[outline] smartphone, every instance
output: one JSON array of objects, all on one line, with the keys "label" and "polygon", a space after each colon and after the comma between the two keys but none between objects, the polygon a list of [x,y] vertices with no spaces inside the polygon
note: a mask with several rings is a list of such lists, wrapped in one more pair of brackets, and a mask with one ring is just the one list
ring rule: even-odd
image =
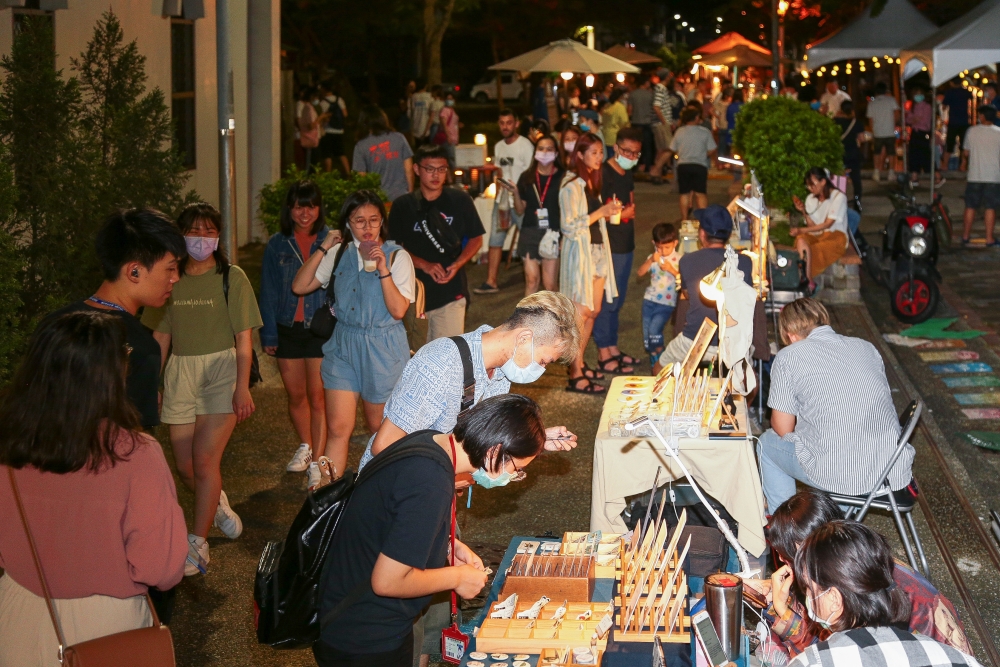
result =
[{"label": "smartphone", "polygon": [[712,667],[721,667],[731,664],[724,650],[715,628],[707,612],[703,610],[695,614],[692,619],[695,632],[709,660]]},{"label": "smartphone", "polygon": [[503,177],[497,179],[500,185],[511,191],[517,190],[517,186],[511,181]]}]

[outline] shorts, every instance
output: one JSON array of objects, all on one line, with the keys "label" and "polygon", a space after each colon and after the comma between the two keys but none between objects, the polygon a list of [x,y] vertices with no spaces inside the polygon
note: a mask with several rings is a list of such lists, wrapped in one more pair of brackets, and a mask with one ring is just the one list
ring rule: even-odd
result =
[{"label": "shorts", "polygon": [[513,227],[520,227],[524,216],[518,215],[512,207],[510,210],[511,224],[507,229],[491,229],[488,248],[501,248],[503,247],[510,232]]},{"label": "shorts", "polygon": [[304,322],[296,322],[290,327],[277,324],[278,340],[276,358],[287,359],[323,358],[322,348],[325,341],[311,333],[305,326]]},{"label": "shorts", "polygon": [[975,209],[982,207],[987,210],[996,210],[1000,204],[1000,183],[972,182],[968,182],[966,188],[964,197],[966,208]]},{"label": "shorts", "polygon": [[232,404],[237,378],[236,347],[218,352],[203,355],[183,356],[172,355],[167,362],[164,372],[164,384],[161,414],[161,422],[167,424],[194,424],[196,416],[211,414],[230,414],[234,412]]},{"label": "shorts", "polygon": [[594,269],[594,278],[607,278],[609,269],[607,259],[604,250],[603,244],[592,244],[590,245],[591,253],[591,257]]},{"label": "shorts", "polygon": [[965,134],[969,127],[969,124],[958,124],[954,125],[950,124],[947,126],[946,143],[946,153],[953,154],[956,142],[957,141],[960,147]]},{"label": "shorts", "polygon": [[660,152],[668,150],[672,138],[672,134],[668,125],[662,124],[651,125],[651,127],[657,152]]},{"label": "shorts", "polygon": [[[668,343],[659,358],[659,362],[661,366],[666,366],[670,364],[683,362],[688,352],[695,342],[680,333]],[[714,360],[718,353],[718,346],[711,345],[707,348],[701,362]]]},{"label": "shorts", "polygon": [[324,133],[320,139],[319,150],[320,159],[332,159],[340,156],[344,154],[343,143],[343,134],[336,134]]},{"label": "shorts", "polygon": [[706,194],[707,188],[708,169],[705,166],[697,164],[687,163],[677,165],[676,169],[678,186],[680,194],[688,194],[692,192]]},{"label": "shorts", "polygon": [[520,258],[525,259],[540,260],[544,259],[539,255],[539,245],[549,228],[530,227],[532,228],[522,228],[519,234],[517,248],[517,253]]},{"label": "shorts", "polygon": [[874,150],[875,154],[879,154],[884,149],[889,156],[895,156],[896,144],[896,139],[894,135],[890,137],[874,137]]}]

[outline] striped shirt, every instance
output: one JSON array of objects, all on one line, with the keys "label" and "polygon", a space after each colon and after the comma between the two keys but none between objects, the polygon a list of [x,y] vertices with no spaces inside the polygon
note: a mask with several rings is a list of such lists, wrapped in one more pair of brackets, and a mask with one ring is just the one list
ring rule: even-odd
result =
[{"label": "striped shirt", "polygon": [[[858,495],[870,492],[895,449],[901,431],[880,354],[872,344],[861,339],[838,335],[830,326],[818,326],[807,337],[782,349],[775,358],[772,367],[769,407],[796,417],[796,426],[783,438],[795,443],[798,461],[814,486],[835,493]],[[908,444],[887,478],[893,490],[903,489],[910,481],[914,449]]]},{"label": "striped shirt", "polygon": [[667,103],[667,94],[666,87],[661,83],[653,84],[653,100],[652,104],[654,109],[654,117],[651,125],[658,125],[662,124],[655,112],[658,107],[669,125],[672,120],[672,109]]},{"label": "striped shirt", "polygon": [[891,627],[865,627],[835,633],[828,639],[811,646],[789,663],[789,667],[982,667],[981,663],[973,657],[927,637]]}]

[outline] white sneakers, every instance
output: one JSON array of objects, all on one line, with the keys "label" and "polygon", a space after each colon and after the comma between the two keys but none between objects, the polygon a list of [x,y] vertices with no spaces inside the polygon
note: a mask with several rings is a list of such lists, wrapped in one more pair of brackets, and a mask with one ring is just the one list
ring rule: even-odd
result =
[{"label": "white sneakers", "polygon": [[241,534],[243,529],[243,525],[239,516],[234,512],[230,506],[225,492],[221,491],[220,498],[215,517],[214,524],[224,534],[231,539],[237,539]]},{"label": "white sneakers", "polygon": [[286,467],[286,471],[291,472],[303,472],[308,469],[312,461],[312,453],[311,446],[307,443],[301,443]]},{"label": "white sneakers", "polygon": [[204,574],[207,570],[207,566],[209,561],[209,547],[206,539],[190,534],[188,535],[189,549],[189,553],[185,563],[184,576],[193,576],[200,573]]},{"label": "white sneakers", "polygon": [[308,466],[308,483],[307,485],[309,489],[314,489],[319,486],[322,479],[322,473],[318,462],[311,462]]}]

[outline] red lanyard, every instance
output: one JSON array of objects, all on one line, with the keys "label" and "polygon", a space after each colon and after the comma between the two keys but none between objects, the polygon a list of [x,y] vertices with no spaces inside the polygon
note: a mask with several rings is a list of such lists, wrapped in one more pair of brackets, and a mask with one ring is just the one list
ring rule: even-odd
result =
[{"label": "red lanyard", "polygon": [[[554,177],[555,173],[549,175],[544,189],[542,191],[541,196],[539,203],[539,208],[543,208],[545,199],[547,195],[548,190]],[[538,188],[542,190],[541,185],[540,178],[536,169],[536,180]]]},{"label": "red lanyard", "polygon": [[[451,561],[450,565],[455,566],[455,544],[456,522],[456,499],[453,494],[453,501],[451,511],[451,532],[450,539],[451,549],[450,551]],[[454,436],[450,434],[449,439],[454,465],[457,466],[457,457]],[[456,602],[453,590],[452,595],[453,613],[455,610]]]}]

